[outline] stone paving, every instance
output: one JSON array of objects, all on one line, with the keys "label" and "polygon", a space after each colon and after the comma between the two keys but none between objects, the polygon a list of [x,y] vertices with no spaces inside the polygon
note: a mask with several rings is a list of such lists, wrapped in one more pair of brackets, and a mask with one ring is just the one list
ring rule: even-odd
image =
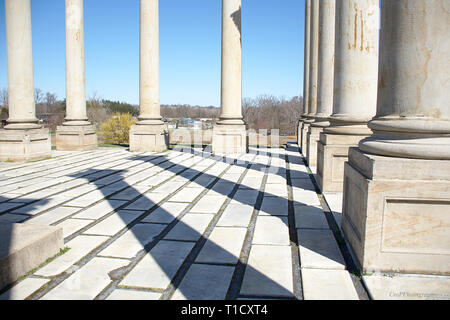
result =
[{"label": "stone paving", "polygon": [[83,152],[54,152],[51,159],[22,164],[0,163],[0,222],[13,222],[59,226],[63,227],[65,246],[70,249],[1,293],[0,299],[225,299],[368,299],[360,279],[351,273],[354,266],[344,242],[340,236],[338,224],[325,199],[316,192],[310,169],[305,164],[296,144],[291,144],[286,148],[251,148],[249,154],[224,157],[213,156],[202,149],[173,150],[162,153],[131,153],[124,149],[106,148]]}]

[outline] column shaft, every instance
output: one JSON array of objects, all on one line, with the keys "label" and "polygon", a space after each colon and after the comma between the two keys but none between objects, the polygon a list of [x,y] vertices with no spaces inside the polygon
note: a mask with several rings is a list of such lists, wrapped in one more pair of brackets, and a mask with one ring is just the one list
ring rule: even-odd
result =
[{"label": "column shaft", "polygon": [[310,26],[311,16],[311,0],[305,0],[305,21],[304,50],[304,72],[303,95],[303,112],[302,116],[306,116],[309,112],[308,110],[309,102],[309,80],[310,82],[309,76],[310,54],[310,34],[311,30]]},{"label": "column shaft", "polygon": [[378,67],[378,53],[379,41],[378,37],[379,11],[379,0],[343,0],[336,2],[336,21],[335,54],[334,85],[334,99],[333,114],[330,120],[332,127],[325,129],[326,132],[344,134],[371,134],[366,125],[376,112]]},{"label": "column shaft", "polygon": [[41,126],[37,124],[34,99],[34,77],[33,73],[32,40],[31,15],[30,0],[5,0],[6,31],[7,49],[8,87],[8,95],[9,115],[8,124],[4,129],[25,129],[40,128]]},{"label": "column shaft", "polygon": [[368,125],[375,134],[360,143],[360,150],[381,155],[427,159],[450,159],[450,66],[448,59],[450,44],[448,33],[450,29],[450,17],[448,1],[442,0],[423,0],[403,1],[383,1],[380,55],[380,65],[377,116]]},{"label": "column shaft", "polygon": [[158,0],[141,0],[140,5],[140,115],[138,124],[162,124],[160,110],[160,95],[159,72],[159,29]]},{"label": "column shaft", "polygon": [[317,107],[316,118],[316,122],[326,122],[328,118],[332,113],[334,85],[334,61],[335,39],[335,0],[322,0],[321,2],[319,16],[319,42],[318,75]]},{"label": "column shaft", "polygon": [[319,36],[319,20],[320,0],[311,0],[311,10],[310,39],[310,53],[309,76],[309,90],[308,113],[308,117],[312,122],[314,119],[314,117],[317,111],[317,95],[318,73],[318,58]]},{"label": "column shaft", "polygon": [[85,81],[84,41],[83,10],[83,0],[66,0],[65,4],[66,24],[66,121],[63,125],[87,125],[91,124],[87,120],[86,106]]},{"label": "column shaft", "polygon": [[242,93],[241,64],[241,0],[222,0],[222,45],[221,100],[221,112],[219,124],[243,124],[241,107]]}]

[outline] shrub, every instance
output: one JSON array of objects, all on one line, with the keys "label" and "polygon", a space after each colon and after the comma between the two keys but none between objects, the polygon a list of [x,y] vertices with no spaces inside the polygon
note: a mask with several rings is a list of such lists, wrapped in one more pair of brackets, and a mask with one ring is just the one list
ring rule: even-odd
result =
[{"label": "shrub", "polygon": [[136,121],[132,118],[131,114],[127,113],[117,113],[119,112],[113,114],[111,118],[102,124],[102,132],[105,143],[120,144],[129,144],[129,133],[131,125],[134,125]]}]

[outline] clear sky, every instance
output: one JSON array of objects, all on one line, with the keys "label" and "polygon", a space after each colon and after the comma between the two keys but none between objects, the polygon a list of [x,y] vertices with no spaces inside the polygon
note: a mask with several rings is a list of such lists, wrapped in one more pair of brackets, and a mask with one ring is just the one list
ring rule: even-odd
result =
[{"label": "clear sky", "polygon": [[[159,0],[161,104],[220,105],[221,0]],[[302,95],[303,86],[304,0],[242,0],[243,72],[243,96],[252,98],[262,94],[289,97]],[[95,92],[102,98],[138,104],[139,98],[139,0],[84,0],[86,84],[88,98]],[[34,75],[36,88],[57,94],[58,98],[65,98],[65,51],[64,0],[31,0],[32,12]],[[0,88],[7,88],[5,23],[4,0],[0,0]]]}]

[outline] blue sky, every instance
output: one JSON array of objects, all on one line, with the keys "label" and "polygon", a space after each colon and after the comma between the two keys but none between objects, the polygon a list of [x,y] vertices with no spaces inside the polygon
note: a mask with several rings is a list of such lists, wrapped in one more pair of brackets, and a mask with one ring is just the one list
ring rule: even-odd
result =
[{"label": "blue sky", "polygon": [[[160,0],[160,62],[161,104],[220,105],[221,0]],[[303,86],[304,0],[242,0],[243,64],[243,97],[253,97],[263,94],[288,97],[301,95]],[[139,104],[139,0],[85,0],[85,53],[87,97],[95,92],[102,98]],[[59,98],[65,97],[65,53],[64,0],[31,0],[32,12],[34,75],[36,88],[56,93]],[[0,0],[0,88],[7,88],[7,82],[4,0]]]}]

